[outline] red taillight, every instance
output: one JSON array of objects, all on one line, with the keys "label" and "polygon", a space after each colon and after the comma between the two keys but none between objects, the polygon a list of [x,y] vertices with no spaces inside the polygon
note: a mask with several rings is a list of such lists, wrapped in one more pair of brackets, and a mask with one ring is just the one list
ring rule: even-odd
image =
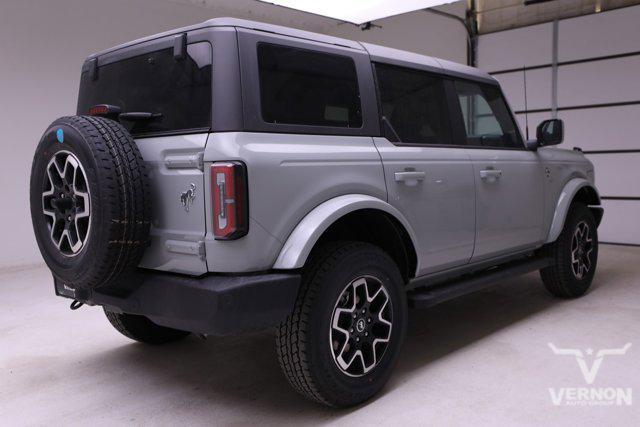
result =
[{"label": "red taillight", "polygon": [[244,164],[240,162],[216,162],[211,167],[211,184],[213,215],[213,228],[215,240],[225,240],[236,239],[247,234],[248,228],[247,189],[246,169]]},{"label": "red taillight", "polygon": [[106,115],[108,112],[108,107],[105,105],[96,105],[98,106],[94,106],[89,109],[89,115],[94,116]]},{"label": "red taillight", "polygon": [[117,106],[108,104],[99,104],[93,106],[88,109],[88,114],[92,116],[101,116],[109,118],[116,118],[121,112],[121,108]]}]

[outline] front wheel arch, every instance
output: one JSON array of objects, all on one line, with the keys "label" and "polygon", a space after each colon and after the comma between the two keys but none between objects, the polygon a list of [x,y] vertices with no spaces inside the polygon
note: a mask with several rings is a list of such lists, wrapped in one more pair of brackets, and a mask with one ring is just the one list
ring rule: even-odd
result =
[{"label": "front wheel arch", "polygon": [[558,198],[555,209],[551,225],[545,243],[552,243],[558,239],[566,221],[567,215],[572,204],[578,202],[582,203],[589,207],[593,214],[596,221],[596,225],[599,225],[603,214],[602,208],[600,207],[601,201],[598,191],[590,182],[583,178],[574,178],[566,183]]}]

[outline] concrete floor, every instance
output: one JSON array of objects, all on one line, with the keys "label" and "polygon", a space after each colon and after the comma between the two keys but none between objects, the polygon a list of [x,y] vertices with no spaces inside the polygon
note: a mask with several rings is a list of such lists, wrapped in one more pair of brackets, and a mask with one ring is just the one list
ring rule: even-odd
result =
[{"label": "concrete floor", "polygon": [[[173,345],[154,347],[133,343],[110,327],[99,308],[91,307],[72,312],[68,308],[69,301],[54,297],[49,272],[43,268],[1,273],[2,303],[0,314],[0,419],[3,425],[85,424],[186,425],[308,424],[325,423],[344,424],[535,425],[539,424],[640,425],[640,248],[602,246],[598,272],[591,292],[581,300],[559,301],[546,294],[536,273],[506,281],[496,288],[438,306],[430,311],[411,311],[408,339],[394,376],[380,395],[368,404],[349,410],[332,410],[310,403],[293,392],[279,371],[272,333],[202,340],[194,337]],[[606,356],[593,386],[632,388],[635,400],[632,406],[554,406],[548,388],[587,387],[575,357],[554,355],[548,346],[549,342],[564,348],[619,348],[629,341],[633,344],[625,356]]]}]

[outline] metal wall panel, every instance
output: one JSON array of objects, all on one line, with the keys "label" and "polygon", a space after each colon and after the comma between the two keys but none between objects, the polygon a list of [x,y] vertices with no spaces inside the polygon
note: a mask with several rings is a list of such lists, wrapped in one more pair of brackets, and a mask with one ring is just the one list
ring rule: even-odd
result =
[{"label": "metal wall panel", "polygon": [[640,228],[638,220],[640,217],[640,202],[636,201],[616,200],[603,200],[604,214],[602,222],[598,230],[599,236],[599,240],[603,242],[631,244],[640,244]]},{"label": "metal wall panel", "polygon": [[563,20],[561,22],[559,45],[559,61],[564,61],[626,53],[640,50],[640,7],[626,7],[616,10]]},{"label": "metal wall panel", "polygon": [[494,76],[500,83],[505,93],[512,108],[516,111],[521,111],[525,110],[525,101],[527,110],[538,109],[551,108],[551,69],[536,69],[532,70],[526,70],[526,85],[527,89],[525,98],[525,71],[519,71],[497,74]]},{"label": "metal wall panel", "polygon": [[552,102],[552,93],[551,80],[552,70],[548,68],[543,69],[527,70],[526,73],[527,100],[528,110],[551,108]]},{"label": "metal wall panel", "polygon": [[[596,154],[587,156],[593,163],[595,167],[597,186],[600,192],[601,196],[632,197],[636,197],[640,200],[640,152],[638,153]],[[640,217],[639,219],[638,228],[640,228]]]},{"label": "metal wall panel", "polygon": [[480,36],[478,44],[478,66],[488,72],[550,63],[552,59],[551,55],[552,37],[552,23],[547,23],[538,25]]},{"label": "metal wall panel", "polygon": [[[558,74],[558,103],[559,107],[631,101],[640,101],[640,55],[636,56],[599,61],[581,63],[559,67]],[[562,25],[560,31],[561,38],[563,33]]]},{"label": "metal wall panel", "polygon": [[559,111],[559,117],[565,121],[565,144],[572,146],[580,146],[584,151],[603,150],[621,150],[640,149],[640,136],[638,129],[640,122],[640,105],[631,105],[629,106]]},{"label": "metal wall panel", "polygon": [[524,83],[523,72],[515,72],[496,75],[495,77],[499,82],[505,94],[512,109],[516,111],[525,109],[525,102]]}]

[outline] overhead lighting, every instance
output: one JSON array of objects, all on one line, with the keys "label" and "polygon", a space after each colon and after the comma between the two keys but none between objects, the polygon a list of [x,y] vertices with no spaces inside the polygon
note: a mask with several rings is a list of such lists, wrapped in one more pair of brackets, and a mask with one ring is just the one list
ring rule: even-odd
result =
[{"label": "overhead lighting", "polygon": [[258,0],[263,2],[285,7],[359,25],[384,18],[440,5],[452,3],[457,0]]},{"label": "overhead lighting", "polygon": [[524,0],[524,4],[525,6],[549,2],[554,0]]}]

